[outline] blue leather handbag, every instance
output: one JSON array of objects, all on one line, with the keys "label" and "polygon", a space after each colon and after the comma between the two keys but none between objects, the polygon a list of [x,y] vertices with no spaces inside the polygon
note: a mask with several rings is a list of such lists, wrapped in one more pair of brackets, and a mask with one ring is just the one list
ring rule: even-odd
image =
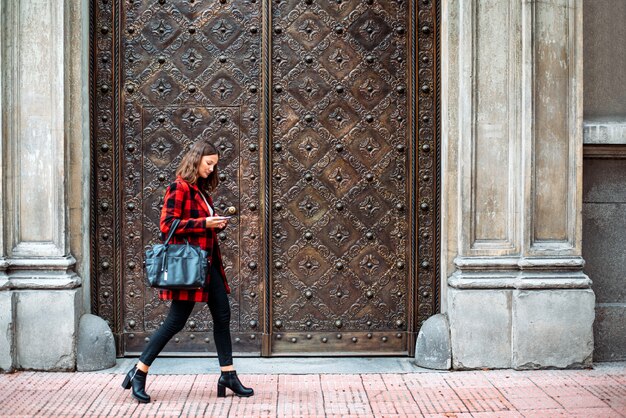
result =
[{"label": "blue leather handbag", "polygon": [[170,231],[164,243],[155,245],[145,252],[145,264],[148,281],[151,287],[166,289],[199,289],[204,287],[209,265],[206,251],[195,245],[185,244],[168,244],[180,222],[178,218],[172,224]]}]

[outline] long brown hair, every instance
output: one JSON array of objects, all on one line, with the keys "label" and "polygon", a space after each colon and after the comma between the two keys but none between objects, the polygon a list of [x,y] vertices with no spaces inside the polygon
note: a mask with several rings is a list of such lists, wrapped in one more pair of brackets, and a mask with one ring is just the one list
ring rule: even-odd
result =
[{"label": "long brown hair", "polygon": [[181,177],[190,184],[197,184],[200,190],[209,193],[216,189],[219,182],[218,177],[218,169],[216,164],[211,174],[206,179],[198,176],[198,168],[201,161],[202,157],[209,155],[217,155],[219,158],[219,151],[213,144],[205,140],[199,140],[193,144],[184,156],[175,174]]}]

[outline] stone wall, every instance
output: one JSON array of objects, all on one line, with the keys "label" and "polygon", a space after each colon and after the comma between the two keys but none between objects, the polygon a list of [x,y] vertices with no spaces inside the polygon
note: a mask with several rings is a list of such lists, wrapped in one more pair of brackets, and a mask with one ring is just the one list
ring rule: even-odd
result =
[{"label": "stone wall", "polygon": [[593,288],[597,297],[594,331],[595,345],[594,359],[598,361],[626,360],[626,254],[625,250],[626,236],[626,135],[626,51],[626,3],[622,0],[584,0],[584,115],[585,121],[584,140],[585,144],[583,226],[583,256],[586,261],[585,271],[593,278]]}]

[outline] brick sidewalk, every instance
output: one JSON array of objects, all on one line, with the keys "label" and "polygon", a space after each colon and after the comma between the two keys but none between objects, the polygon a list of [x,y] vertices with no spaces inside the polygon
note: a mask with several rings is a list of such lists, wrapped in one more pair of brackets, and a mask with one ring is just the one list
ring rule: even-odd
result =
[{"label": "brick sidewalk", "polygon": [[130,397],[130,392],[119,387],[124,375],[100,373],[58,373],[24,372],[0,376],[0,417],[125,417],[129,416],[154,417],[349,417],[603,417],[626,417],[626,366],[604,367],[594,370],[538,371],[519,372],[508,370],[441,373],[374,374],[242,375],[242,381],[256,390],[253,398],[236,398],[227,390],[227,399],[216,398],[217,375],[149,375],[147,391],[153,398],[153,403],[140,405]]}]

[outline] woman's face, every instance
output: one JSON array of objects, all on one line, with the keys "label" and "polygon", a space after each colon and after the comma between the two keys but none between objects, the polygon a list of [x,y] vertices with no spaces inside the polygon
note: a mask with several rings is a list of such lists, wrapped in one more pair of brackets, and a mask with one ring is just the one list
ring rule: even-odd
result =
[{"label": "woman's face", "polygon": [[198,173],[199,177],[206,178],[213,172],[215,167],[217,164],[219,159],[218,155],[208,155],[202,157],[198,169]]}]

